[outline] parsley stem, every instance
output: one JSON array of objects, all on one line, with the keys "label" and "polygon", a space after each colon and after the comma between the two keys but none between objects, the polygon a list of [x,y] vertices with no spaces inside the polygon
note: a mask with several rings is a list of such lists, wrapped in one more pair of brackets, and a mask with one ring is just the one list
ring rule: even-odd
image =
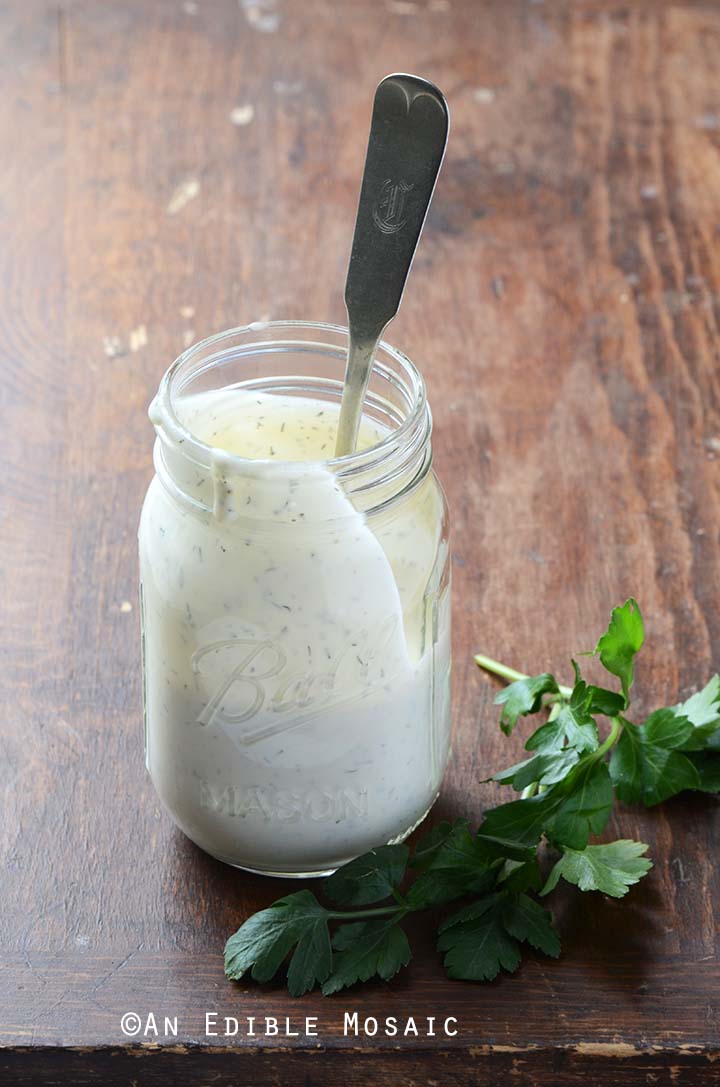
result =
[{"label": "parsley stem", "polygon": [[343,921],[353,919],[363,919],[407,912],[407,906],[394,905],[394,906],[381,907],[366,910],[344,911],[328,911],[327,914],[328,919]]},{"label": "parsley stem", "polygon": [[[501,663],[491,658],[481,654],[477,654],[474,658],[476,664],[481,668],[510,682],[527,679],[528,675]],[[572,692],[572,688],[566,686],[558,685],[559,694],[565,699],[570,698]]]},{"label": "parsley stem", "polygon": [[490,658],[481,654],[477,654],[474,658],[476,664],[481,668],[511,682],[529,678],[526,674],[520,672]]},{"label": "parsley stem", "polygon": [[619,717],[611,717],[611,729],[606,739],[594,753],[594,759],[600,759],[613,747],[618,738],[621,726],[621,722]]}]

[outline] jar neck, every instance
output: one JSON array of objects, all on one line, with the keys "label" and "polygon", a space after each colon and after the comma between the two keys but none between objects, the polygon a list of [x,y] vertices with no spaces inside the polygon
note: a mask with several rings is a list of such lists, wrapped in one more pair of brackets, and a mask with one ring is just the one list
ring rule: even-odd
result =
[{"label": "jar neck", "polygon": [[[248,388],[268,394],[293,392],[340,403],[347,331],[337,326],[275,322],[219,334],[187,350],[166,373],[149,412],[156,430],[155,463],[158,479],[177,502],[203,516],[211,515],[219,522],[257,521],[294,527],[300,522],[331,522],[357,513],[374,514],[399,501],[421,483],[431,467],[431,416],[422,379],[410,361],[384,343],[378,349],[366,402],[368,413],[382,424],[387,437],[374,446],[346,456],[322,461],[253,460],[207,445],[182,423],[178,405],[182,397],[197,390]],[[285,370],[291,350],[309,372],[276,374],[271,369],[281,354]],[[313,357],[322,357],[322,368]]]}]

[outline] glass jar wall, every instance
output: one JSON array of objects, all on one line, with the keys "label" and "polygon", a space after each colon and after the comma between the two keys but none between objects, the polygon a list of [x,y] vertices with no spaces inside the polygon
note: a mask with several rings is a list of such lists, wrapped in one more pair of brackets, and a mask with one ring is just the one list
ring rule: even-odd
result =
[{"label": "glass jar wall", "polygon": [[431,467],[431,420],[421,376],[404,355],[383,344],[376,356],[357,453],[336,460],[333,451],[347,344],[347,330],[327,325],[274,322],[219,334],[187,350],[166,374],[150,411],[157,433],[154,477],[145,500],[139,530],[147,765],[160,798],[179,827],[204,850],[233,865],[279,876],[324,874],[374,846],[403,839],[424,817],[437,795],[450,748],[448,519],[443,493]]}]

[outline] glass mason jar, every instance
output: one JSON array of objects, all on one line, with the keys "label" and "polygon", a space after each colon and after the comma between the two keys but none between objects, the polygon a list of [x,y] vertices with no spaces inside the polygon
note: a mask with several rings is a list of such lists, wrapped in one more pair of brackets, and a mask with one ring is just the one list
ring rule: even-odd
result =
[{"label": "glass mason jar", "polygon": [[193,430],[191,407],[213,395],[258,396],[256,404],[301,403],[333,415],[340,403],[348,337],[346,329],[334,325],[277,321],[223,332],[187,349],[165,374],[149,412],[157,433],[154,456],[156,472],[145,499],[139,528],[146,763],[159,797],[180,829],[202,849],[229,864],[275,876],[324,875],[375,846],[404,839],[424,818],[438,794],[450,747],[450,606],[447,513],[443,492],[431,468],[431,419],[423,379],[405,355],[383,343],[378,349],[365,404],[365,418],[375,426],[375,444],[347,456],[314,461],[246,458],[203,441]]}]

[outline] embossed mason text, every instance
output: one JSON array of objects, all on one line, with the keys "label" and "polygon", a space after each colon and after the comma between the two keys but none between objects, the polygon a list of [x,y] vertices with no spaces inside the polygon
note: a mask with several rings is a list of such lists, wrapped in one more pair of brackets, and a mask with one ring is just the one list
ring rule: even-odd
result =
[{"label": "embossed mason text", "polygon": [[334,790],[311,789],[304,792],[294,792],[259,786],[217,786],[202,780],[200,786],[201,791],[200,802],[202,808],[232,817],[259,816],[267,821],[292,822],[308,819],[314,822],[337,821],[344,819],[366,817],[368,813],[368,795],[366,790],[345,788]]}]

